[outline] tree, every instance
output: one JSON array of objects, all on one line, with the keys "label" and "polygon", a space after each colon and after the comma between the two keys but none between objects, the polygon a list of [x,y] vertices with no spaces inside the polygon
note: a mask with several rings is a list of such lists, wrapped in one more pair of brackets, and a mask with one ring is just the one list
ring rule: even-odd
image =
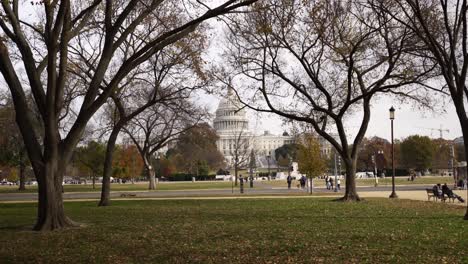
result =
[{"label": "tree", "polygon": [[249,169],[252,174],[255,168],[256,169],[257,168],[256,161],[256,156],[254,151],[252,149],[251,151],[249,161]]},{"label": "tree", "polygon": [[[322,156],[320,147],[320,143],[316,136],[311,134],[305,134],[300,141],[301,143],[299,146],[297,153],[297,158],[299,165],[299,170],[307,175],[312,182],[312,178],[317,177],[324,173],[327,169],[327,165],[326,161]],[[310,191],[312,194],[312,187]]]},{"label": "tree", "polygon": [[456,144],[454,147],[455,157],[457,161],[464,161],[468,160],[465,158],[467,157],[466,155],[465,146],[461,144]]},{"label": "tree", "polygon": [[152,163],[153,156],[163,148],[173,141],[182,133],[188,130],[199,122],[205,117],[205,113],[186,100],[180,100],[177,102],[172,102],[168,105],[154,105],[132,119],[125,128],[125,132],[135,145],[142,159],[150,180],[149,185],[150,190],[156,189],[155,174],[155,169]]},{"label": "tree", "polygon": [[[110,176],[113,171],[112,165],[114,149],[119,133],[127,124],[131,120],[147,109],[158,104],[167,104],[172,101],[189,98],[192,92],[195,88],[204,86],[198,80],[194,80],[189,76],[197,76],[206,83],[206,79],[200,68],[201,60],[201,54],[205,44],[205,36],[198,30],[184,39],[177,42],[156,53],[147,63],[140,66],[139,70],[135,70],[131,78],[122,87],[118,89],[118,93],[111,96],[114,105],[109,105],[105,116],[109,125],[111,131],[107,143],[106,157],[104,165],[104,169],[103,182],[99,206],[106,206],[110,204]],[[135,49],[139,42],[131,41],[128,45],[127,49]],[[149,31],[162,30],[155,25],[147,30]],[[139,87],[139,92],[135,93],[135,87]],[[90,67],[94,66],[90,63]]]},{"label": "tree", "polygon": [[[387,167],[387,161],[390,154],[391,156],[391,144],[385,139],[377,137],[373,137],[369,139],[365,138],[363,141],[358,155],[357,166],[358,169],[366,171],[374,171],[374,167],[381,171]],[[395,167],[399,167],[398,162],[395,165]],[[395,157],[399,157],[399,155],[395,155]],[[396,162],[399,159],[395,158]]]},{"label": "tree", "polygon": [[241,168],[248,166],[251,150],[251,146],[253,139],[249,132],[247,127],[243,127],[239,130],[233,132],[232,137],[232,142],[229,147],[229,153],[232,158],[231,165],[234,169],[234,178],[235,176],[234,185],[237,186],[238,184],[238,173]]},{"label": "tree", "polygon": [[432,164],[435,149],[432,141],[429,137],[425,136],[414,135],[408,137],[402,141],[401,146],[401,160],[404,166],[420,171],[424,171],[430,168]]},{"label": "tree", "polygon": [[193,174],[196,174],[197,168],[198,161],[206,161],[209,170],[215,170],[221,167],[224,167],[224,156],[217,150],[216,142],[219,138],[215,130],[207,123],[200,123],[180,134],[176,141],[174,148],[168,151],[168,155],[169,159],[173,159],[178,171],[182,171]]},{"label": "tree", "polygon": [[[298,159],[297,158],[297,153],[300,148],[300,145],[295,143],[293,144],[286,144],[280,147],[275,150],[275,158],[277,161],[291,158],[294,160]],[[281,166],[283,166],[288,166],[289,162],[289,160],[287,164],[288,165],[284,165],[284,163],[283,161]]]},{"label": "tree", "polygon": [[[252,6],[251,12],[237,18],[231,26],[230,42],[231,74],[237,77],[245,83],[252,82],[243,93],[247,99],[242,102],[254,110],[276,114],[286,119],[293,120],[312,126],[316,133],[331,143],[341,157],[346,170],[346,190],[342,200],[351,201],[360,200],[356,190],[355,174],[358,151],[369,122],[371,100],[377,93],[391,93],[407,96],[424,103],[421,97],[411,93],[408,87],[432,77],[428,74],[433,71],[432,65],[416,66],[408,57],[415,45],[414,36],[390,17],[371,5],[375,1],[293,1],[272,0],[259,2]],[[353,113],[360,113],[359,131],[354,135],[347,135],[345,125],[346,117]]]},{"label": "tree", "polygon": [[[430,60],[438,65],[438,70],[445,84],[443,87],[442,92],[446,93],[447,89],[454,106],[461,126],[465,149],[465,156],[468,156],[468,113],[466,109],[466,102],[468,99],[468,89],[466,83],[468,70],[468,47],[467,43],[468,33],[468,22],[467,18],[468,2],[465,0],[443,0],[439,1],[433,0],[399,0],[394,2],[394,9],[383,8],[384,11],[414,33],[423,43],[422,52],[417,54],[425,60]],[[468,221],[468,204],[464,219]]]},{"label": "tree", "polygon": [[103,167],[105,155],[105,145],[102,143],[94,141],[90,141],[86,146],[82,146],[77,148],[75,152],[75,159],[79,166],[83,167],[91,173],[93,189],[95,189],[96,176],[102,175],[103,171]]},{"label": "tree", "polygon": [[[16,113],[16,120],[25,144],[27,152],[39,185],[38,207],[37,220],[33,230],[52,230],[77,225],[66,216],[63,209],[62,186],[63,175],[82,134],[91,118],[115,92],[132,72],[136,68],[165,47],[182,39],[195,30],[203,21],[232,11],[256,1],[248,0],[243,1],[229,0],[218,6],[213,7],[200,1],[185,1],[178,3],[170,1],[113,0],[59,1],[12,1],[1,1],[0,20],[1,35],[0,42],[0,70],[12,95]],[[71,77],[70,71],[84,62],[91,62],[96,68],[81,67],[86,69],[86,83]],[[34,105],[40,115],[34,116],[27,102],[25,92],[30,89],[34,99]],[[166,29],[158,32],[146,32],[145,22],[150,20]],[[33,128],[34,120],[41,120],[44,124],[42,144],[38,135]],[[130,40],[141,43],[133,50],[124,50],[123,43]],[[83,54],[72,53],[74,49],[81,46],[88,46],[87,52]],[[35,15],[28,16],[28,21],[23,21],[20,15],[30,9]],[[70,111],[72,99],[77,99],[79,103],[78,110]],[[64,126],[64,114],[74,114]],[[172,23],[170,18],[176,16],[180,18],[179,23]],[[20,65],[24,70],[19,70],[15,65]],[[79,91],[71,88],[79,86]],[[19,76],[24,72],[26,76]]]},{"label": "tree", "polygon": [[[25,186],[26,174],[25,176],[26,167],[29,163],[22,137],[15,122],[15,111],[10,98],[5,98],[3,101],[0,97],[0,102],[4,101],[0,109],[0,165],[8,167],[17,167],[19,170],[19,191],[25,191]],[[17,171],[13,169],[11,171]]]},{"label": "tree", "polygon": [[451,168],[452,156],[452,142],[448,140],[445,140],[441,138],[437,139],[432,139],[432,144],[434,148],[434,153],[432,167],[434,169],[449,169]]}]

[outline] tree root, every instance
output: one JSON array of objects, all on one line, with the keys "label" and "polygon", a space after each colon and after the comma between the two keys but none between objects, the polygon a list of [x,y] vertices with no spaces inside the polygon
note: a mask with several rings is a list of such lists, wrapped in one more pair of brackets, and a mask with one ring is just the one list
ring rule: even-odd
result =
[{"label": "tree root", "polygon": [[365,200],[361,198],[356,194],[354,195],[346,195],[340,198],[334,200],[334,201],[341,202],[358,202],[363,201]]}]

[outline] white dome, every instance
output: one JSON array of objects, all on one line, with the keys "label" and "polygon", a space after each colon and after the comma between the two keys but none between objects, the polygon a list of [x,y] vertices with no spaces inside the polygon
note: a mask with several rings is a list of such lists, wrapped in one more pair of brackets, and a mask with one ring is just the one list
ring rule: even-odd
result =
[{"label": "white dome", "polygon": [[246,116],[246,112],[244,108],[242,108],[242,103],[238,100],[237,95],[233,94],[231,88],[229,88],[226,97],[221,100],[216,111],[216,116],[214,120],[214,128],[218,131],[235,131],[248,130],[248,120]]}]

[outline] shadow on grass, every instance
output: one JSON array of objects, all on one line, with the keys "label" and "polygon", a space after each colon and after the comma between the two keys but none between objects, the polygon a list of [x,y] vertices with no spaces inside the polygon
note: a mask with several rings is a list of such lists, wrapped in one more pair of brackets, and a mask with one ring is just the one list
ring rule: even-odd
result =
[{"label": "shadow on grass", "polygon": [[13,225],[11,226],[0,226],[0,231],[18,231],[16,232],[23,231],[33,231],[33,226],[31,225]]}]

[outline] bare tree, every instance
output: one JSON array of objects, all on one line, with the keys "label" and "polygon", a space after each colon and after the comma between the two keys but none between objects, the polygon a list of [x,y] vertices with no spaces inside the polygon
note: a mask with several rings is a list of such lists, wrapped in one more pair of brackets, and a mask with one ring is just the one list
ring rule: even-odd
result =
[{"label": "bare tree", "polygon": [[[71,158],[74,149],[89,120],[121,85],[127,76],[137,67],[146,61],[163,48],[185,37],[196,29],[203,21],[232,11],[255,2],[255,0],[228,0],[217,6],[211,8],[201,1],[125,0],[49,1],[25,1],[14,0],[1,2],[0,19],[1,36],[0,41],[0,70],[11,92],[17,114],[16,119],[39,185],[38,215],[34,230],[49,230],[77,225],[64,215],[62,193],[62,180],[65,169]],[[88,85],[83,85],[79,109],[74,120],[65,132],[61,130],[60,117],[63,109],[67,84],[72,61],[76,63],[84,59],[72,54],[70,49],[86,39],[88,48],[87,60],[92,61],[96,69],[89,69]],[[133,35],[137,35],[139,44],[123,59],[122,44]],[[44,134],[43,145],[40,141],[32,126],[36,117],[44,122]],[[27,103],[25,92],[30,89],[40,116],[35,117]],[[166,30],[154,32],[145,32],[145,23],[148,19]],[[14,67],[18,61],[24,69],[27,80],[22,81],[21,71]],[[32,9],[38,16],[22,16],[26,9]],[[166,20],[155,19],[161,14]],[[173,17],[181,18],[177,24]]]},{"label": "bare tree", "polygon": [[[397,20],[420,39],[424,44],[423,48],[426,53],[417,54],[425,59],[430,60],[438,65],[438,69],[445,85],[443,92],[449,94],[457,113],[461,127],[464,140],[465,149],[465,153],[468,154],[468,118],[467,110],[468,94],[467,82],[468,62],[468,23],[467,18],[468,2],[465,0],[398,0],[391,7],[385,6],[381,9]],[[468,204],[467,209],[464,219],[468,221]]]},{"label": "bare tree", "polygon": [[154,154],[162,149],[177,138],[181,134],[200,122],[205,117],[205,113],[192,105],[186,100],[180,100],[176,103],[171,101],[170,105],[166,104],[157,104],[147,109],[139,115],[129,121],[128,126],[124,129],[126,133],[131,139],[136,146],[142,158],[150,180],[149,187],[150,191],[156,189],[154,165],[152,167],[152,158]]},{"label": "bare tree", "polygon": [[253,142],[253,138],[250,134],[247,127],[243,127],[235,132],[234,131],[230,140],[229,149],[229,153],[232,158],[231,165],[234,169],[235,181],[235,186],[239,185],[238,184],[238,173],[241,168],[247,166],[249,161]]},{"label": "bare tree", "polygon": [[[134,71],[134,74],[128,83],[111,96],[114,105],[106,115],[111,132],[108,139],[104,168],[102,190],[99,205],[106,206],[110,204],[110,180],[112,172],[113,155],[118,135],[124,126],[133,118],[140,114],[147,109],[157,104],[166,104],[172,101],[176,101],[188,98],[193,90],[203,86],[205,76],[202,75],[202,71],[199,67],[201,59],[200,57],[204,44],[203,34],[197,32],[197,34],[193,34],[173,45],[169,46],[157,53],[141,67],[139,71]],[[192,76],[199,76],[198,80],[194,80]],[[135,87],[140,87],[136,92]]]},{"label": "bare tree", "polygon": [[[403,95],[427,104],[415,91],[410,90],[411,85],[424,83],[433,69],[432,64],[417,64],[408,59],[408,53],[414,51],[414,36],[405,27],[401,27],[393,18],[380,11],[371,4],[378,1],[293,1],[272,0],[255,3],[249,12],[230,23],[231,62],[233,75],[240,81],[251,84],[245,92],[243,103],[254,110],[276,114],[284,118],[310,124],[318,134],[331,143],[340,155],[346,168],[346,191],[342,200],[351,201],[360,200],[356,191],[355,174],[357,158],[360,144],[365,134],[370,118],[371,99],[379,93],[393,93],[397,95]],[[348,135],[345,120],[351,114],[361,114],[358,132],[353,135]],[[333,134],[338,134],[338,139],[333,138]]]}]

